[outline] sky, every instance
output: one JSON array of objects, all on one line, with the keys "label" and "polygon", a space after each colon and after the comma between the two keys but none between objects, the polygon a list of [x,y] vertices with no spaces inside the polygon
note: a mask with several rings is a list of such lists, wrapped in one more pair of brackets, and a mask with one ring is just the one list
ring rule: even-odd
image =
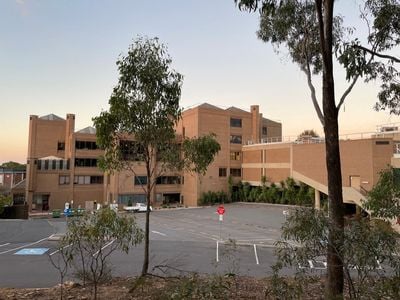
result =
[{"label": "sky", "polygon": [[[312,105],[305,75],[292,62],[283,48],[277,53],[270,44],[263,43],[256,36],[259,20],[258,15],[239,11],[232,0],[49,0],[0,0],[0,162],[13,161],[26,163],[29,116],[53,113],[64,118],[68,112],[76,115],[76,130],[92,125],[92,118],[108,108],[108,100],[113,87],[118,81],[116,62],[120,55],[126,53],[133,40],[139,36],[158,37],[168,48],[173,68],[184,75],[181,102],[183,109],[206,102],[225,108],[233,106],[248,110],[252,104],[258,104],[264,117],[281,122],[284,136],[296,136],[305,129],[314,129],[321,135],[323,131]],[[386,112],[376,112],[372,109],[379,89],[379,82],[361,83],[357,84],[340,113],[340,134],[375,131],[378,124],[400,122],[400,117],[391,116]],[[345,22],[355,27],[356,33],[365,34],[363,25],[357,21],[359,3],[355,0],[342,0],[337,3],[338,12],[344,14]],[[337,65],[336,94],[341,95],[348,85]],[[319,78],[314,78],[318,92],[320,90]]]}]

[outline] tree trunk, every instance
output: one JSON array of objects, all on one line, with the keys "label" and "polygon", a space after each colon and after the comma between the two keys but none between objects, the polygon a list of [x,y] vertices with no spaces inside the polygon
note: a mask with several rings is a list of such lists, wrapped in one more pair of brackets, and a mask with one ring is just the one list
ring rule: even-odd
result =
[{"label": "tree trunk", "polygon": [[150,188],[151,184],[151,181],[149,168],[147,168],[147,189],[146,193],[147,201],[147,207],[146,214],[145,229],[144,258],[141,276],[145,276],[148,272],[149,262],[149,225],[150,219],[149,221],[150,216],[151,192]]},{"label": "tree trunk", "polygon": [[[338,128],[337,113],[334,101],[332,105],[324,101],[325,127],[324,127],[326,143],[326,159],[328,179],[328,190],[329,212],[330,224],[328,236],[328,251],[327,255],[328,275],[327,293],[328,299],[338,297],[342,297],[343,291],[343,265],[341,251],[343,243],[344,233],[343,199],[342,196],[342,182],[340,158],[338,134]],[[324,93],[330,89],[324,87]]]},{"label": "tree trunk", "polygon": [[333,39],[333,14],[334,0],[328,0],[323,1],[317,0],[316,5],[320,26],[320,44],[323,61],[323,100],[324,124],[328,186],[329,219],[330,218],[328,238],[327,263],[327,275],[328,279],[326,293],[327,299],[334,299],[343,298],[344,272],[343,273],[342,249],[344,238],[344,223],[343,206],[342,185],[341,166],[339,146],[338,121],[338,111],[336,107],[335,98],[333,67],[332,49]]}]

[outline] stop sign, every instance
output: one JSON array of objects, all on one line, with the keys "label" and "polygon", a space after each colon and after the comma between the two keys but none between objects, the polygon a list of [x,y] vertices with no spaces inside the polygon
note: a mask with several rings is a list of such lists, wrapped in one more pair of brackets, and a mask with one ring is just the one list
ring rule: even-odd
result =
[{"label": "stop sign", "polygon": [[223,215],[225,213],[225,209],[223,205],[221,205],[217,208],[217,212],[219,215]]}]

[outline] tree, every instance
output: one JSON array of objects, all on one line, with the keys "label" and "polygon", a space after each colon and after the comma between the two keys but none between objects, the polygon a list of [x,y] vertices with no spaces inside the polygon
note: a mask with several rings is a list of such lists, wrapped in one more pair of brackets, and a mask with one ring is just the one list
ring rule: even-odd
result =
[{"label": "tree", "polygon": [[303,137],[319,137],[319,134],[315,131],[312,129],[309,130],[307,129],[303,131],[298,135],[298,139],[302,138]]},{"label": "tree", "polygon": [[149,263],[149,229],[151,196],[158,177],[167,172],[186,170],[204,174],[220,147],[212,134],[190,139],[183,137],[178,137],[175,132],[175,127],[181,116],[181,109],[179,105],[183,76],[171,68],[172,61],[165,46],[159,43],[158,39],[137,38],[130,47],[127,55],[120,58],[117,62],[119,73],[119,80],[113,91],[109,101],[110,108],[93,119],[97,132],[97,143],[106,150],[104,156],[100,163],[102,168],[111,172],[125,170],[137,176],[138,166],[143,165],[146,170],[147,180],[143,183],[142,187],[146,195],[147,205],[145,228],[145,242],[142,275],[147,274]]},{"label": "tree", "polygon": [[[381,220],[371,221],[367,219],[356,218],[347,220],[344,229],[344,243],[341,249],[335,250],[342,255],[342,258],[348,297],[352,299],[397,299],[399,294],[400,273],[399,245],[397,241],[399,235],[386,223]],[[274,278],[281,287],[283,278],[279,276],[280,271],[287,266],[296,267],[296,281],[306,284],[316,270],[310,269],[310,263],[317,267],[324,262],[329,241],[327,233],[330,222],[325,213],[311,208],[297,208],[287,218],[282,229],[282,235],[283,239],[276,244],[277,261],[274,267]],[[307,290],[306,286],[298,286],[297,282],[286,283],[293,286],[290,290],[294,290],[298,293],[303,293]],[[274,290],[274,295],[283,292]],[[304,295],[296,295],[300,299]],[[291,298],[288,294],[284,296]]]},{"label": "tree", "polygon": [[397,169],[390,167],[388,169],[381,171],[379,179],[377,183],[369,193],[366,202],[362,204],[367,210],[371,211],[371,216],[374,217],[386,219],[392,219],[400,217],[400,175]]},{"label": "tree", "polygon": [[[354,30],[344,27],[340,16],[334,16],[334,0],[235,0],[240,9],[251,11],[260,11],[260,29],[257,36],[263,41],[287,48],[292,59],[306,75],[313,105],[324,128],[326,148],[326,160],[328,179],[328,193],[330,217],[328,247],[328,270],[327,297],[340,297],[343,292],[343,265],[341,253],[337,253],[334,249],[342,249],[344,237],[344,225],[341,171],[338,132],[338,116],[340,108],[360,77],[364,76],[366,81],[380,77],[383,82],[382,91],[379,97],[378,108],[384,108],[389,107],[393,113],[399,113],[399,74],[393,65],[400,60],[386,52],[399,45],[400,39],[399,21],[400,17],[400,5],[397,0],[366,0],[362,17],[366,22],[368,26],[372,23],[366,45],[362,45],[358,38],[349,41],[345,40],[345,33],[354,33]],[[345,70],[349,85],[336,104],[335,87],[335,80],[333,70],[333,61],[334,55]],[[313,75],[322,74],[322,110],[319,105],[313,83]]]},{"label": "tree", "polygon": [[7,162],[6,162],[0,165],[0,168],[16,170],[24,170],[26,169],[26,165],[11,161]]},{"label": "tree", "polygon": [[88,279],[93,284],[94,299],[97,299],[97,290],[98,284],[106,279],[110,274],[110,269],[108,265],[108,260],[114,251],[119,250],[128,253],[131,246],[140,243],[143,238],[143,233],[136,223],[134,218],[129,217],[119,216],[116,212],[109,208],[102,208],[94,214],[87,213],[82,216],[72,218],[68,223],[68,231],[61,241],[58,248],[61,258],[61,266],[56,260],[53,266],[58,269],[63,281],[66,271],[66,269],[73,261],[78,268],[78,275],[83,278],[84,285]]}]

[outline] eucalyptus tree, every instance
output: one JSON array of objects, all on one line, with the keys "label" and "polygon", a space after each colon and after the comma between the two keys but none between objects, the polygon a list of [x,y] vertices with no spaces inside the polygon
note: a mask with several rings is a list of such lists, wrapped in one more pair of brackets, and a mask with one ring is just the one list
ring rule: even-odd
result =
[{"label": "eucalyptus tree", "polygon": [[171,67],[172,61],[165,46],[156,39],[138,38],[132,43],[126,56],[121,56],[117,63],[119,74],[119,80],[113,91],[109,100],[109,111],[104,111],[97,117],[93,119],[97,132],[97,143],[106,150],[100,162],[102,168],[111,172],[125,170],[137,176],[141,165],[145,167],[147,179],[142,186],[147,202],[144,256],[142,275],[147,275],[149,263],[149,229],[151,196],[158,177],[167,172],[184,170],[204,174],[220,148],[213,134],[191,138],[180,137],[176,133],[175,128],[182,115],[182,110],[179,105],[183,76]]},{"label": "eucalyptus tree", "polygon": [[[328,179],[329,212],[330,216],[327,257],[328,269],[328,277],[327,292],[328,297],[337,297],[343,295],[343,267],[342,254],[335,251],[342,248],[344,237],[344,224],[341,169],[340,160],[338,127],[338,116],[341,107],[360,77],[367,81],[379,78],[382,82],[381,89],[375,109],[389,109],[391,113],[400,113],[400,94],[399,73],[396,68],[399,61],[398,57],[391,55],[391,51],[397,48],[400,42],[400,5],[398,0],[365,0],[360,18],[364,21],[369,31],[366,42],[362,43],[360,38],[355,37],[356,31],[343,25],[343,17],[334,14],[334,0],[234,0],[240,10],[258,11],[260,15],[260,27],[257,34],[260,39],[277,47],[282,46],[288,49],[291,58],[305,74],[311,95],[311,99],[319,119],[324,128],[326,148],[326,160]],[[344,67],[349,85],[338,99],[335,94],[334,57]],[[314,75],[322,75],[322,109],[319,104],[313,80]]]}]

